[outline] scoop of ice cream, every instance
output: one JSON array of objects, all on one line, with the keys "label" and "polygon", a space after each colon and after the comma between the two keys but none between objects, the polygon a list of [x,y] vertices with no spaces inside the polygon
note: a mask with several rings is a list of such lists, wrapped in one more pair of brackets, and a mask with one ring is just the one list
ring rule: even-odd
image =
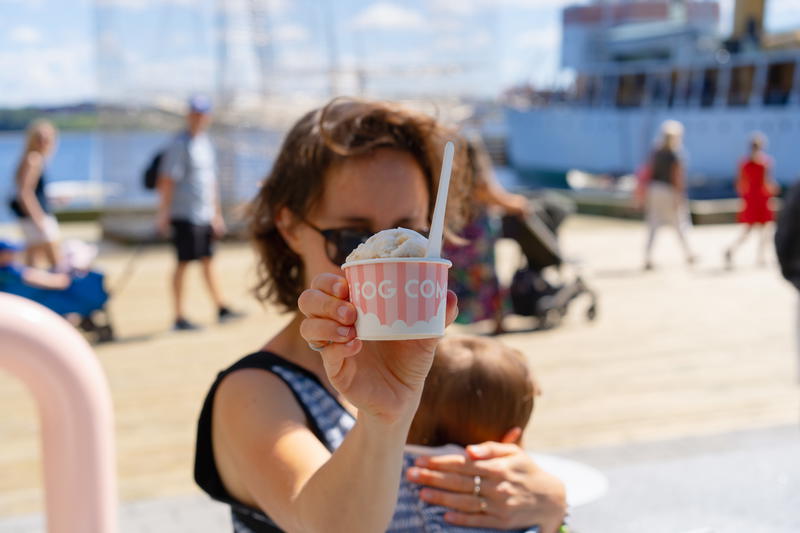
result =
[{"label": "scoop of ice cream", "polygon": [[368,259],[400,257],[422,257],[426,256],[427,239],[415,231],[404,228],[395,228],[381,231],[371,236],[368,240],[361,244],[345,260],[349,262]]}]

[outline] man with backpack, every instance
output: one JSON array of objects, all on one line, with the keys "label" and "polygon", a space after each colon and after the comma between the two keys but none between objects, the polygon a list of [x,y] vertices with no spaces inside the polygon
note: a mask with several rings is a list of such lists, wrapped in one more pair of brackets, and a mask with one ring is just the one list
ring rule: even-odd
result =
[{"label": "man with backpack", "polygon": [[218,311],[218,321],[223,322],[241,316],[224,305],[212,260],[214,240],[223,236],[226,230],[222,215],[214,149],[207,132],[211,119],[211,103],[205,96],[195,96],[190,99],[186,128],[173,139],[161,156],[161,161],[157,162],[158,170],[157,187],[160,199],[157,217],[157,229],[164,237],[171,236],[177,255],[177,263],[172,279],[172,287],[175,318],[173,330],[195,330],[199,327],[188,320],[184,314],[183,295],[186,268],[190,262],[200,260],[204,280]]}]

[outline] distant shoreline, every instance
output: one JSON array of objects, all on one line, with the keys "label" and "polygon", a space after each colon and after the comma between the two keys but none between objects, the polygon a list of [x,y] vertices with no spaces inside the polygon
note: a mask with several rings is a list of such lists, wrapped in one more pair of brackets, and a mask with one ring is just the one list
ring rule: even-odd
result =
[{"label": "distant shoreline", "polygon": [[88,131],[101,129],[124,130],[149,130],[158,131],[166,129],[174,129],[180,124],[181,118],[174,114],[151,108],[138,109],[134,110],[122,107],[110,106],[101,107],[91,101],[72,105],[56,106],[31,106],[15,108],[0,108],[0,132],[23,132],[34,119],[45,118],[54,123],[62,131]]}]

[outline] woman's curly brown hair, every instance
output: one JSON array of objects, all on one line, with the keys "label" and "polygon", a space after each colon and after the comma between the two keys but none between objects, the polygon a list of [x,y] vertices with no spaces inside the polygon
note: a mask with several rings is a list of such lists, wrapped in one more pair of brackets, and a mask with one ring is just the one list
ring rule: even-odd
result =
[{"label": "woman's curly brown hair", "polygon": [[302,261],[288,246],[276,227],[275,218],[281,208],[285,207],[302,219],[322,197],[327,170],[335,163],[349,157],[369,154],[380,148],[393,148],[407,152],[417,161],[426,178],[429,195],[429,218],[433,211],[444,145],[447,140],[456,141],[456,154],[448,204],[447,224],[450,230],[458,229],[463,220],[463,200],[468,184],[465,143],[451,130],[438,123],[434,118],[390,103],[348,99],[334,99],[324,107],[307,113],[294,125],[285,138],[273,167],[249,209],[251,235],[258,255],[256,297],[260,300],[277,304],[290,311],[297,309],[297,300],[305,285]]}]

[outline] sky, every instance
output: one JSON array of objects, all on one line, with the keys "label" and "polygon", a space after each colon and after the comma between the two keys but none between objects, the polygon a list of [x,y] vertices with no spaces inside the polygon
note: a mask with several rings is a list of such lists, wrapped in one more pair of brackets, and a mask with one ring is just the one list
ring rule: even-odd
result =
[{"label": "sky", "polygon": [[[145,98],[172,92],[213,91],[221,78],[226,85],[244,91],[260,91],[325,93],[333,84],[339,92],[355,92],[362,82],[369,92],[387,95],[414,92],[421,94],[449,92],[490,96],[521,82],[552,86],[565,78],[559,67],[561,9],[576,0],[257,0],[267,8],[255,22],[248,8],[251,0],[216,0],[228,6],[226,39],[219,40],[214,28],[220,27],[214,0],[0,0],[0,106],[64,103],[96,99]],[[800,0],[768,0],[767,28],[775,31],[800,27]],[[730,27],[733,0],[721,0],[723,31]],[[258,24],[261,46],[261,64],[250,45],[253,25]],[[219,42],[227,42],[226,71],[218,77]],[[335,79],[327,74],[332,63],[338,67]],[[269,76],[260,76],[259,64]]]}]

